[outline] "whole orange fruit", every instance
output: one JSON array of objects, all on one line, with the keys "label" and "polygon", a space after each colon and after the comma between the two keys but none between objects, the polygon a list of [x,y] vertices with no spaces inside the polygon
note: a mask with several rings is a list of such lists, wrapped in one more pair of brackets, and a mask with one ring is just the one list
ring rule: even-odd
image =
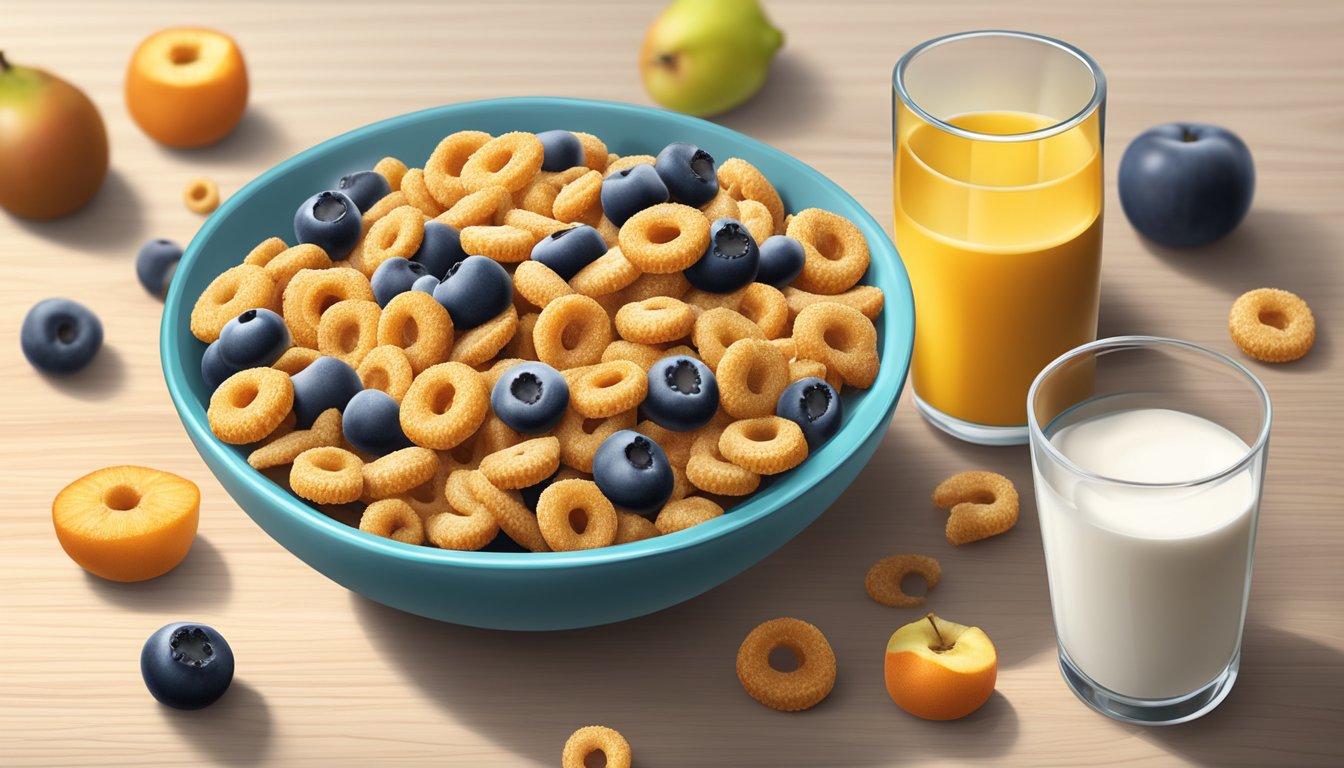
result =
[{"label": "whole orange fruit", "polygon": [[177,28],[159,31],[141,43],[132,56],[125,81],[125,99],[131,116],[144,132],[157,141],[169,146],[184,148],[204,146],[222,139],[237,125],[247,107],[248,77],[241,51],[232,38],[218,31],[196,28]]}]

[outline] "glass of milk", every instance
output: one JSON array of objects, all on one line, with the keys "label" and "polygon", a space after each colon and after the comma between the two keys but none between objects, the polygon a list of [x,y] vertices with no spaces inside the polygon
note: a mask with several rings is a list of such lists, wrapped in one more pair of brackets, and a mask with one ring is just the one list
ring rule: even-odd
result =
[{"label": "glass of milk", "polygon": [[1062,673],[1069,686],[1086,704],[1115,719],[1144,724],[1173,724],[1197,718],[1216,707],[1229,692],[1238,674],[1242,630],[1251,580],[1255,535],[1271,420],[1271,403],[1263,386],[1245,367],[1224,355],[1182,340],[1133,336],[1098,340],[1069,351],[1042,370],[1029,390],[1027,407],[1037,505]]}]

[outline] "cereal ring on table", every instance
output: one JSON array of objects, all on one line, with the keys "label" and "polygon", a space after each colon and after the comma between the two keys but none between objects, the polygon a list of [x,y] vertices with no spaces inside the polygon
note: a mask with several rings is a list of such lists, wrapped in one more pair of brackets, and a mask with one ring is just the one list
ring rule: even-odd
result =
[{"label": "cereal ring on table", "polygon": [[721,396],[721,408],[735,418],[750,419],[774,414],[781,395],[790,382],[788,362],[778,348],[769,342],[756,339],[742,339],[732,344],[724,353],[715,371]]},{"label": "cereal ring on table", "polygon": [[629,169],[641,164],[654,165],[656,161],[656,157],[649,155],[629,155],[621,157],[610,158],[603,172],[604,178],[610,176],[623,170]]},{"label": "cereal ring on table", "polygon": [[782,226],[785,214],[783,203],[776,189],[760,171],[748,162],[739,158],[730,158],[718,166],[717,174],[721,188],[739,202],[751,200],[763,204],[770,213],[774,231],[779,231]]},{"label": "cereal ring on table", "polygon": [[274,439],[254,450],[248,457],[248,463],[255,469],[260,470],[291,463],[300,454],[309,449],[319,447],[339,447],[344,439],[341,428],[341,412],[333,408],[321,413],[308,430],[295,430]]},{"label": "cereal ring on table", "polygon": [[343,504],[357,501],[363,493],[362,460],[350,451],[337,447],[324,446],[308,449],[294,458],[289,475],[290,488],[299,497],[318,504]]},{"label": "cereal ring on table", "polygon": [[815,293],[831,295],[841,293],[853,287],[867,271],[870,261],[869,247],[861,231],[845,217],[818,208],[809,208],[794,214],[786,233],[803,245],[805,256],[803,269],[794,282],[799,289]]},{"label": "cereal ring on table", "polygon": [[362,212],[361,221],[361,237],[367,235],[373,224],[396,208],[409,204],[405,195],[398,190],[390,193],[382,198],[367,210]]},{"label": "cereal ring on table", "polygon": [[662,203],[648,207],[632,216],[620,227],[619,245],[626,258],[643,272],[657,274],[680,272],[692,265],[703,256],[710,243],[710,221],[699,210],[678,203]]},{"label": "cereal ring on table", "polygon": [[518,294],[539,308],[544,308],[555,298],[576,293],[561,277],[544,263],[528,260],[520,263],[514,273],[514,286]]},{"label": "cereal ring on table", "polygon": [[460,170],[460,178],[468,190],[475,191],[491,186],[502,186],[511,193],[522,189],[539,173],[544,157],[544,148],[539,139],[532,133],[520,132],[509,132],[489,140],[472,153]]},{"label": "cereal ring on table", "polygon": [[295,346],[318,348],[318,328],[322,314],[336,303],[347,300],[375,301],[369,281],[360,271],[350,268],[319,269],[300,270],[290,281],[284,292],[282,302],[283,316],[291,332]]},{"label": "cereal ring on table", "polygon": [[480,374],[468,366],[456,361],[431,366],[418,374],[402,400],[399,419],[404,433],[417,445],[438,450],[450,450],[466,440],[480,427],[489,411],[489,394]]},{"label": "cereal ring on table", "polygon": [[602,140],[593,134],[574,131],[574,135],[579,139],[584,151],[584,166],[589,169],[601,172],[605,170],[608,161],[609,153],[608,148]]},{"label": "cereal ring on table", "polygon": [[723,515],[724,511],[723,507],[708,499],[701,497],[689,497],[669,502],[659,512],[655,520],[655,527],[664,535],[683,530]]},{"label": "cereal ring on table", "polygon": [[[837,671],[835,655],[824,634],[816,626],[798,619],[785,617],[765,622],[751,631],[740,646],[737,657],[736,670],[740,682],[750,696],[771,709],[788,712],[808,709],[824,700],[833,688]],[[798,665],[793,671],[783,672],[771,667],[770,656],[776,648],[786,648],[796,657]]]},{"label": "cereal ring on table", "polygon": [[1262,362],[1289,362],[1303,357],[1313,346],[1315,338],[1315,323],[1313,314],[1306,302],[1293,293],[1281,289],[1262,288],[1246,292],[1234,302],[1229,317],[1228,325],[1231,338],[1244,353]]},{"label": "cereal ring on table", "polygon": [[497,355],[513,338],[517,330],[519,318],[516,308],[510,304],[506,309],[494,318],[461,334],[457,339],[449,355],[449,361],[464,363],[473,367],[481,365]]},{"label": "cereal ring on table", "polygon": [[190,211],[201,214],[209,214],[217,208],[220,202],[220,193],[217,183],[209,178],[202,177],[192,180],[185,188],[183,194],[184,204]]},{"label": "cereal ring on table", "polygon": [[559,221],[547,215],[537,213],[525,208],[516,207],[504,213],[503,224],[511,226],[528,231],[532,236],[534,244],[539,241],[561,230],[571,228],[572,224]]},{"label": "cereal ring on table", "polygon": [[788,361],[793,362],[797,357],[797,344],[791,336],[784,336],[779,338],[774,338],[770,340],[781,352]]},{"label": "cereal ring on table", "polygon": [[414,373],[418,374],[431,366],[446,361],[454,343],[454,330],[450,314],[431,295],[418,291],[408,291],[397,295],[383,308],[379,322],[377,340],[379,345],[390,345],[402,348]]},{"label": "cereal ring on table", "polygon": [[274,305],[278,307],[282,306],[284,291],[294,276],[300,271],[307,269],[319,270],[332,268],[333,262],[321,247],[311,244],[300,244],[275,254],[262,266],[275,285],[274,294]]},{"label": "cereal ring on table", "polygon": [[909,574],[917,574],[926,581],[926,593],[936,587],[941,578],[941,565],[936,559],[918,554],[902,554],[882,558],[870,568],[865,577],[865,588],[870,598],[886,607],[909,608],[923,605],[927,599],[925,594],[914,596],[905,594],[902,589],[902,580]]},{"label": "cereal ring on table", "polygon": [[784,333],[789,321],[788,307],[782,292],[770,285],[758,282],[752,282],[745,287],[739,307],[738,312],[756,324],[769,339],[779,339]]},{"label": "cereal ring on table", "polygon": [[866,389],[872,385],[878,373],[879,365],[876,330],[872,322],[857,310],[844,305],[820,302],[805,309],[795,319],[793,333],[799,357],[823,362],[840,376],[844,384]]},{"label": "cereal ring on table", "polygon": [[764,475],[774,475],[792,468],[801,463],[808,456],[808,447],[800,427],[792,421],[774,415],[736,421],[726,427],[718,440],[720,452],[728,461],[756,473]]},{"label": "cereal ring on table", "polygon": [[577,294],[558,297],[541,310],[533,332],[533,340],[539,360],[559,370],[594,364],[600,361],[602,354],[613,339],[610,317],[594,299]]},{"label": "cereal ring on table", "polygon": [[399,403],[413,380],[414,371],[404,350],[394,345],[386,344],[373,347],[356,369],[365,388],[383,391]]},{"label": "cereal ring on table", "polygon": [[514,336],[505,348],[505,352],[511,356],[518,359],[536,361],[537,357],[534,341],[534,330],[539,314],[534,312],[530,312],[520,316]]},{"label": "cereal ring on table", "polygon": [[[828,370],[825,364],[814,360],[799,359],[790,361],[789,366],[789,376],[791,382],[807,378],[816,378],[826,380],[828,376]],[[834,384],[828,381],[834,389]]]},{"label": "cereal ring on table", "polygon": [[365,464],[362,469],[364,484],[364,494],[375,499],[385,499],[404,493],[432,479],[439,466],[439,460],[435,451],[422,447],[414,446],[394,451]]},{"label": "cereal ring on table", "polygon": [[569,408],[553,432],[559,440],[562,464],[585,473],[591,472],[596,451],[605,440],[617,432],[634,427],[636,422],[634,409],[603,419],[587,419]]},{"label": "cereal ring on table", "polygon": [[238,445],[257,442],[273,432],[285,418],[293,406],[294,394],[293,385],[288,375],[275,369],[262,367],[237,372],[221,383],[211,396],[207,412],[208,422],[212,432],[223,442]]},{"label": "cereal ring on table", "polygon": [[220,331],[227,323],[248,309],[269,308],[273,306],[274,294],[274,284],[263,268],[249,264],[241,264],[227,270],[215,278],[198,297],[190,316],[190,330],[195,337],[209,344],[217,339]]},{"label": "cereal ring on table", "polygon": [[621,340],[616,340],[611,343],[603,353],[601,362],[605,363],[621,360],[630,361],[646,371],[656,362],[669,354],[660,347]]},{"label": "cereal ring on table", "polygon": [[373,224],[363,240],[360,259],[360,270],[370,277],[385,260],[396,257],[411,259],[418,251],[423,241],[424,231],[424,218],[422,212],[413,205],[404,205],[393,210]]},{"label": "cereal ring on table", "polygon": [[932,494],[933,503],[940,508],[951,510],[945,529],[946,540],[955,545],[970,543],[1006,532],[1016,525],[1019,512],[1019,496],[1011,480],[1000,474],[984,471],[967,471],[955,475],[941,482]]},{"label": "cereal ring on table", "polygon": [[425,540],[424,526],[420,517],[411,506],[402,500],[389,498],[376,501],[368,505],[362,514],[358,526],[359,530],[381,537],[413,545],[423,544]]},{"label": "cereal ring on table", "polygon": [[605,254],[581,269],[569,282],[571,286],[576,292],[592,297],[602,296],[612,294],[625,288],[634,283],[641,275],[640,270],[626,258],[619,247],[613,247]]},{"label": "cereal ring on table", "polygon": [[745,339],[753,339],[768,341],[763,331],[751,321],[737,312],[724,308],[716,308],[702,312],[697,319],[692,332],[692,341],[702,360],[712,370],[716,368],[727,348],[737,341]]},{"label": "cereal ring on table", "polygon": [[494,226],[476,226],[466,227],[460,231],[461,247],[468,254],[485,256],[495,261],[508,264],[523,262],[529,259],[535,240],[529,231],[508,225]]},{"label": "cereal ring on table", "polygon": [[875,320],[884,307],[884,294],[881,288],[874,286],[858,285],[842,293],[831,295],[815,294],[790,286],[783,289],[791,321],[805,308],[815,303],[828,302],[840,303],[854,308],[871,320]]},{"label": "cereal ring on table", "polygon": [[618,522],[615,508],[593,481],[572,479],[554,482],[541,492],[537,502],[536,518],[545,541],[553,551],[576,551],[608,546],[614,543],[617,531]]},{"label": "cereal ring on table", "polygon": [[601,201],[602,175],[597,171],[589,171],[582,176],[565,184],[559,191],[552,204],[552,217],[565,222],[579,222],[595,226],[603,216]]},{"label": "cereal ring on table", "polygon": [[755,242],[759,245],[774,234],[775,223],[769,209],[761,202],[754,200],[744,200],[739,203],[739,214],[737,219],[748,231]]},{"label": "cereal ring on table", "polygon": [[399,190],[404,196],[406,203],[417,208],[427,216],[434,217],[444,213],[445,209],[429,192],[424,179],[423,169],[419,168],[411,168],[403,178]]},{"label": "cereal ring on table", "polygon": [[256,245],[245,257],[242,263],[264,267],[273,259],[289,247],[283,239],[278,237],[269,237]]},{"label": "cereal ring on table", "polygon": [[473,498],[487,509],[503,532],[516,543],[529,551],[538,552],[551,551],[542,534],[537,518],[525,505],[516,491],[508,491],[497,488],[478,470],[472,470],[467,477],[467,488]]},{"label": "cereal ring on table", "polygon": [[460,231],[470,226],[491,226],[501,222],[512,205],[512,200],[507,189],[499,186],[489,186],[471,193],[464,197],[448,210],[437,216],[435,220]]},{"label": "cereal ring on table", "polygon": [[686,465],[686,475],[691,484],[705,492],[723,496],[745,496],[755,492],[761,483],[760,475],[729,462],[722,455],[718,446],[721,430],[715,429],[699,436],[694,443],[691,455]]},{"label": "cereal ring on table", "polygon": [[[568,738],[562,751],[561,768],[583,768],[591,764],[600,764],[608,768],[630,768],[632,761],[632,753],[627,740],[618,732],[608,727],[592,725],[578,729]],[[604,758],[600,763],[592,763],[588,758],[595,753],[601,753]]]},{"label": "cereal ring on table", "polygon": [[656,297],[667,297],[680,300],[690,289],[690,283],[681,272],[664,274],[642,274],[621,293],[624,303],[636,303]]},{"label": "cereal ring on table", "polygon": [[624,305],[617,313],[614,320],[617,332],[624,338],[637,343],[650,344],[666,343],[688,336],[694,328],[696,317],[690,306],[679,300],[668,296],[658,296]]},{"label": "cereal ring on table", "polygon": [[443,138],[425,162],[424,173],[426,187],[432,196],[444,207],[450,207],[463,198],[470,191],[460,177],[463,167],[472,154],[491,139],[490,134],[479,131],[459,131]]},{"label": "cereal ring on table", "polygon": [[585,418],[605,418],[637,408],[648,394],[648,378],[645,369],[630,361],[618,360],[585,367],[569,380],[570,394],[569,406]]},{"label": "cereal ring on table", "polygon": [[385,178],[392,190],[398,190],[402,180],[408,169],[404,162],[395,157],[388,156],[381,158],[371,169]]},{"label": "cereal ring on table", "polygon": [[640,515],[617,509],[617,525],[615,538],[612,543],[616,545],[639,541],[662,535],[653,522]]},{"label": "cereal ring on table", "polygon": [[748,288],[744,287],[728,293],[721,294],[704,291],[696,288],[689,289],[681,299],[701,312],[718,308],[729,309],[737,313]]},{"label": "cereal ring on table", "polygon": [[322,314],[318,327],[318,349],[322,354],[342,360],[353,368],[357,368],[368,354],[378,345],[378,332],[382,311],[376,302],[363,300],[344,300],[336,303]]},{"label": "cereal ring on table", "polygon": [[479,470],[497,488],[512,490],[524,488],[540,483],[553,475],[559,467],[560,455],[559,440],[552,435],[527,440],[487,455],[482,459]]}]

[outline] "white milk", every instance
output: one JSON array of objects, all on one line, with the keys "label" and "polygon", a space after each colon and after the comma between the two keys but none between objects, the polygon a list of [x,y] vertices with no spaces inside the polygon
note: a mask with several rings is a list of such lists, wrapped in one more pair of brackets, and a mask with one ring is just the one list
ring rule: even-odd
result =
[{"label": "white milk", "polygon": [[[1213,681],[1232,659],[1238,648],[1248,587],[1257,481],[1249,467],[1216,485],[1170,489],[1133,488],[1092,482],[1048,466],[1036,468],[1037,501],[1058,640],[1076,666],[1094,681],[1117,694],[1155,700],[1186,695]],[[1058,450],[1081,468],[1105,477],[1134,482],[1160,483],[1194,480],[1228,468],[1246,454],[1248,446],[1236,435],[1217,424],[1186,412],[1145,408],[1110,413],[1065,426],[1049,438]]]}]

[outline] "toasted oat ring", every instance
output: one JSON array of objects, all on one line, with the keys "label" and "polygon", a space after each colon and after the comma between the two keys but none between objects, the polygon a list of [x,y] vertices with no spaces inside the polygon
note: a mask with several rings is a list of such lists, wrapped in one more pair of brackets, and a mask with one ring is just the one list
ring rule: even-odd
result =
[{"label": "toasted oat ring", "polygon": [[738,312],[756,324],[768,339],[775,340],[784,335],[789,319],[788,305],[783,293],[773,286],[758,282],[752,282],[744,289],[738,309]]},{"label": "toasted oat ring", "polygon": [[506,309],[494,318],[461,334],[457,339],[449,355],[449,361],[461,362],[473,367],[482,365],[498,354],[513,338],[517,330],[519,318],[516,308],[510,304]]},{"label": "toasted oat ring", "polygon": [[755,492],[760,484],[760,475],[738,466],[726,460],[719,451],[718,442],[722,431],[713,430],[697,437],[686,465],[686,475],[691,484],[705,492],[725,496],[745,496]]},{"label": "toasted oat ring", "polygon": [[297,346],[291,346],[273,363],[271,367],[290,375],[296,374],[304,369],[322,355],[315,349]]},{"label": "toasted oat ring", "polygon": [[193,180],[185,187],[183,194],[183,200],[186,207],[193,212],[201,214],[209,214],[217,208],[220,202],[220,193],[217,183],[209,178],[201,177]]},{"label": "toasted oat ring", "polygon": [[694,327],[696,314],[689,305],[677,299],[665,295],[652,297],[627,304],[618,311],[615,317],[615,327],[621,337],[634,342],[646,344],[657,344],[669,342],[688,336]]},{"label": "toasted oat ring", "polygon": [[722,294],[709,292],[694,288],[687,291],[681,298],[700,312],[718,308],[724,308],[737,312],[740,308],[747,291],[746,286],[735,291]]},{"label": "toasted oat ring", "polygon": [[190,329],[194,336],[203,342],[210,343],[218,338],[220,330],[231,320],[248,309],[267,308],[273,306],[274,284],[263,268],[249,264],[241,264],[227,270],[215,278],[198,297],[190,317]]},{"label": "toasted oat ring", "polygon": [[615,293],[634,283],[641,275],[640,270],[626,258],[619,247],[613,247],[605,254],[581,269],[570,281],[571,287],[579,293],[592,297],[604,296]]},{"label": "toasted oat ring", "polygon": [[797,358],[797,348],[796,343],[791,336],[783,336],[785,337],[775,338],[770,340],[780,351],[784,355],[785,359],[791,362]]},{"label": "toasted oat ring", "polygon": [[739,313],[726,308],[716,308],[702,312],[695,322],[692,334],[692,340],[703,361],[712,370],[716,369],[728,347],[740,340],[747,339],[768,340],[764,332],[754,323]]},{"label": "toasted oat ring", "polygon": [[540,170],[544,157],[544,149],[539,139],[533,133],[519,132],[509,132],[489,140],[472,153],[462,167],[460,177],[468,190],[475,191],[490,186],[501,186],[512,192],[520,190],[527,185]]},{"label": "toasted oat ring", "polygon": [[425,163],[424,172],[426,186],[432,196],[444,207],[451,207],[470,191],[460,177],[463,167],[472,154],[491,139],[490,134],[479,131],[458,131],[442,139]]},{"label": "toasted oat ring", "polygon": [[447,359],[454,342],[454,331],[450,314],[431,295],[418,291],[408,291],[397,295],[383,308],[378,325],[377,341],[379,345],[391,345],[403,349],[414,373],[418,374],[426,369]]},{"label": "toasted oat ring", "polygon": [[560,370],[594,364],[600,361],[603,352],[613,339],[611,321],[605,310],[594,299],[578,294],[558,297],[541,310],[533,332],[533,341],[540,361]]},{"label": "toasted oat ring", "polygon": [[333,263],[325,251],[317,245],[304,243],[280,251],[267,260],[263,267],[274,284],[274,303],[277,307],[282,306],[283,293],[294,276],[300,271],[306,269],[320,270],[331,268]]},{"label": "toasted oat ring", "polygon": [[723,515],[725,510],[719,504],[702,497],[687,497],[679,500],[671,501],[662,508],[656,517],[655,526],[661,534],[665,535],[686,529]]},{"label": "toasted oat ring", "polygon": [[[816,626],[798,619],[785,617],[764,622],[749,633],[739,648],[736,664],[737,675],[747,693],[765,706],[781,711],[798,711],[808,709],[824,700],[834,687],[837,669],[835,655],[825,636]],[[781,672],[771,666],[769,657],[774,650],[781,647],[790,650],[797,659],[798,667],[790,672]]]},{"label": "toasted oat ring", "polygon": [[292,409],[294,395],[292,382],[287,374],[272,368],[246,369],[230,376],[212,394],[207,412],[208,422],[214,435],[226,443],[239,445],[257,442],[273,432]]},{"label": "toasted oat ring", "polygon": [[1000,474],[984,471],[968,471],[956,474],[940,483],[932,494],[932,502],[940,508],[952,510],[945,528],[946,540],[955,545],[969,543],[1004,533],[1014,527],[1019,515],[1019,496],[1011,480]]},{"label": "toasted oat ring", "polygon": [[700,430],[681,432],[674,431],[666,428],[649,419],[639,421],[634,430],[655,441],[664,451],[671,465],[675,468],[685,466],[692,454],[692,449],[697,438],[701,436],[702,432],[713,428],[708,425]]},{"label": "toasted oat ring", "polygon": [[363,493],[362,461],[352,452],[336,447],[325,446],[308,449],[294,458],[289,477],[291,489],[300,497],[318,504],[343,504],[357,501]]},{"label": "toasted oat ring", "polygon": [[323,313],[318,326],[318,349],[324,355],[335,357],[356,368],[360,366],[364,359],[378,344],[378,332],[382,311],[376,302],[364,300],[344,300],[336,303]]},{"label": "toasted oat ring", "polygon": [[404,175],[399,190],[405,196],[405,202],[417,208],[427,216],[434,217],[443,213],[445,209],[430,193],[425,183],[423,169],[419,168],[412,168]]},{"label": "toasted oat ring", "polygon": [[556,273],[544,263],[530,260],[526,260],[519,264],[514,273],[514,283],[517,293],[529,302],[539,308],[544,308],[553,300],[562,296],[573,294],[574,290]]},{"label": "toasted oat ring", "polygon": [[757,168],[741,158],[730,158],[718,166],[717,174],[721,188],[738,202],[751,200],[761,203],[770,213],[774,231],[779,231],[783,224],[785,212],[781,198],[775,188]]},{"label": "toasted oat ring", "polygon": [[401,182],[408,168],[400,159],[390,156],[384,156],[371,169],[385,178],[392,190],[398,190]]},{"label": "toasted oat ring", "polygon": [[501,452],[519,445],[530,439],[529,436],[512,429],[491,411],[473,437],[473,453],[479,453],[479,459],[474,463],[478,469],[488,454]]},{"label": "toasted oat ring", "polygon": [[472,226],[490,226],[502,221],[503,217],[512,206],[512,200],[509,191],[500,186],[494,185],[480,189],[465,196],[449,209],[436,217],[436,221],[459,230]]},{"label": "toasted oat ring", "polygon": [[360,271],[351,268],[301,269],[290,281],[283,294],[283,316],[291,332],[295,346],[318,348],[318,329],[322,314],[338,302],[348,300],[361,300],[374,301],[374,296],[368,280]]},{"label": "toasted oat ring", "polygon": [[425,522],[427,537],[432,544],[443,549],[470,551],[479,550],[494,540],[499,531],[498,523],[484,506],[475,501],[464,486],[469,470],[456,470],[450,474],[445,485],[445,495],[450,510],[429,516]]},{"label": "toasted oat ring", "polygon": [[604,350],[601,362],[605,363],[620,360],[630,361],[646,371],[659,360],[670,354],[658,346],[643,344],[622,340],[615,340]]},{"label": "toasted oat ring", "polygon": [[551,436],[544,436],[527,440],[491,453],[482,459],[479,469],[493,485],[500,489],[515,490],[535,485],[552,476],[559,467],[560,449],[558,438]]},{"label": "toasted oat ring", "polygon": [[417,376],[401,401],[399,420],[404,433],[417,445],[438,450],[450,450],[469,438],[480,427],[489,411],[489,394],[479,373],[462,363],[450,362],[431,366]]},{"label": "toasted oat ring", "polygon": [[884,293],[880,287],[865,285],[858,285],[844,292],[832,295],[826,295],[811,293],[792,286],[786,287],[783,292],[788,308],[790,319],[794,318],[804,309],[812,304],[824,302],[842,303],[859,311],[870,320],[875,320],[884,307]]},{"label": "toasted oat ring", "polygon": [[710,222],[723,218],[740,220],[741,213],[738,201],[721,187],[717,194],[706,204],[699,208]]},{"label": "toasted oat ring", "polygon": [[609,157],[606,167],[603,171],[604,178],[624,170],[630,169],[637,165],[644,164],[653,166],[656,162],[656,157],[649,155],[628,155],[617,157]]},{"label": "toasted oat ring", "polygon": [[357,372],[365,388],[383,391],[399,403],[414,379],[414,371],[404,350],[394,345],[387,344],[374,347],[364,358],[357,368]]},{"label": "toasted oat ring", "polygon": [[641,515],[617,509],[617,527],[613,545],[625,544],[652,538],[662,534],[653,523]]},{"label": "toasted oat ring", "polygon": [[501,263],[514,264],[528,260],[535,240],[529,231],[508,225],[494,226],[478,226],[467,226],[460,232],[461,244],[464,251],[473,255],[482,255]]},{"label": "toasted oat ring", "polygon": [[428,480],[394,497],[406,501],[425,523],[434,515],[453,511],[445,496],[445,487],[449,474],[458,468],[457,462],[452,459],[450,454],[436,452],[436,467],[434,475]]},{"label": "toasted oat ring", "polygon": [[899,608],[917,607],[925,603],[926,595],[906,595],[902,589],[902,580],[911,573],[919,575],[926,583],[926,593],[936,587],[941,577],[941,565],[936,559],[918,554],[901,554],[883,558],[871,567],[865,576],[865,588],[870,598],[885,606]]},{"label": "toasted oat ring", "polygon": [[532,552],[545,552],[551,549],[542,535],[536,516],[523,504],[516,491],[508,491],[497,488],[478,470],[472,470],[467,477],[467,488],[473,498],[487,509],[501,529],[516,543]]},{"label": "toasted oat ring", "polygon": [[506,212],[503,218],[503,223],[529,232],[532,236],[534,244],[544,238],[564,229],[572,228],[572,224],[557,220],[547,215],[537,213],[521,207],[516,207]]},{"label": "toasted oat ring", "polygon": [[362,470],[364,482],[364,494],[375,499],[385,499],[404,493],[432,479],[439,466],[438,456],[433,450],[415,446],[394,451],[364,465]]},{"label": "toasted oat ring", "polygon": [[602,140],[593,134],[575,131],[574,135],[579,139],[584,151],[584,166],[589,169],[599,171],[604,171],[608,163],[609,153],[607,146]]},{"label": "toasted oat ring", "polygon": [[541,493],[537,503],[536,517],[543,537],[553,551],[575,551],[609,546],[615,542],[618,524],[615,507],[602,493],[594,481],[577,479],[555,481]]},{"label": "toasted oat ring", "polygon": [[361,236],[367,235],[373,224],[396,208],[409,204],[406,196],[394,186],[394,191],[383,197],[367,210],[362,212],[361,221]]},{"label": "toasted oat ring", "polygon": [[591,472],[596,451],[607,438],[621,430],[634,428],[636,422],[634,410],[628,411],[603,419],[587,419],[572,409],[567,409],[553,433],[560,440],[561,462],[565,465],[583,472]]},{"label": "toasted oat ring", "polygon": [[1228,325],[1231,338],[1244,353],[1255,359],[1265,362],[1289,362],[1303,357],[1313,346],[1315,338],[1315,323],[1313,314],[1306,302],[1295,294],[1281,289],[1262,288],[1246,292],[1234,302],[1229,317]]},{"label": "toasted oat ring", "polygon": [[601,201],[602,176],[599,171],[590,171],[567,183],[561,187],[552,203],[552,213],[554,218],[564,222],[579,222],[596,226],[603,216]]},{"label": "toasted oat ring", "polygon": [[763,417],[736,421],[726,427],[719,439],[719,450],[727,460],[739,466],[762,475],[774,475],[796,466],[806,459],[808,452],[806,441],[800,427],[790,420],[771,415]]},{"label": "toasted oat ring", "polygon": [[632,761],[632,753],[627,740],[618,732],[608,727],[592,725],[578,729],[567,739],[562,752],[561,768],[583,768],[587,765],[589,756],[599,752],[604,756],[603,765],[607,768],[630,768]]},{"label": "toasted oat ring", "polygon": [[279,237],[272,236],[258,243],[245,257],[242,263],[263,267],[289,247],[283,239]]},{"label": "toasted oat ring", "polygon": [[519,317],[517,328],[513,337],[505,348],[505,352],[514,358],[524,360],[537,360],[533,334],[539,314],[534,312],[529,312]]},{"label": "toasted oat ring", "polygon": [[626,258],[643,272],[657,274],[681,272],[692,265],[703,256],[710,243],[710,221],[697,209],[677,203],[662,203],[644,209],[633,215],[620,227],[619,245]]},{"label": "toasted oat ring", "polygon": [[[790,361],[789,366],[790,381],[798,381],[805,378],[816,378],[826,380],[828,376],[828,370],[825,364],[814,360],[799,359]],[[832,385],[834,389],[834,384],[828,381]]]},{"label": "toasted oat ring", "polygon": [[825,302],[806,307],[795,319],[793,334],[799,358],[818,360],[837,373],[845,384],[861,388],[871,387],[878,373],[880,361],[878,356],[876,330],[872,322],[856,309],[840,304]]},{"label": "toasted oat ring", "polygon": [[781,394],[789,383],[789,366],[780,349],[770,342],[757,339],[741,339],[730,346],[724,353],[715,371],[721,395],[721,407],[730,415],[739,419],[750,419],[774,414]]},{"label": "toasted oat ring", "polygon": [[410,205],[404,205],[393,210],[373,224],[363,241],[361,256],[361,271],[370,276],[387,259],[397,257],[409,259],[416,254],[422,244],[424,232],[424,216],[418,208]]},{"label": "toasted oat ring", "polygon": [[337,447],[341,445],[343,437],[341,429],[341,412],[333,408],[321,413],[308,430],[295,430],[268,442],[255,450],[248,457],[248,463],[255,469],[260,470],[291,463],[299,455],[308,449],[326,446]]},{"label": "toasted oat ring", "polygon": [[541,172],[525,187],[512,195],[515,210],[521,210],[550,219],[553,219],[553,205],[559,191],[560,187],[553,179],[547,178],[546,172]]},{"label": "toasted oat ring", "polygon": [[794,282],[801,290],[822,294],[839,294],[853,287],[868,269],[870,258],[868,245],[861,231],[845,217],[818,208],[808,208],[793,215],[786,233],[803,245],[805,256],[804,267]]},{"label": "toasted oat ring", "polygon": [[381,537],[413,545],[423,544],[425,540],[424,526],[420,517],[408,503],[400,499],[389,498],[376,501],[366,507],[362,515],[358,526],[359,530]]},{"label": "toasted oat ring", "polygon": [[585,367],[569,380],[571,408],[586,418],[606,418],[638,407],[648,394],[648,380],[645,369],[630,361],[618,360]]},{"label": "toasted oat ring", "polygon": [[769,209],[761,202],[754,200],[744,200],[739,203],[739,214],[736,220],[740,222],[747,230],[753,239],[758,245],[774,234],[775,223]]}]

